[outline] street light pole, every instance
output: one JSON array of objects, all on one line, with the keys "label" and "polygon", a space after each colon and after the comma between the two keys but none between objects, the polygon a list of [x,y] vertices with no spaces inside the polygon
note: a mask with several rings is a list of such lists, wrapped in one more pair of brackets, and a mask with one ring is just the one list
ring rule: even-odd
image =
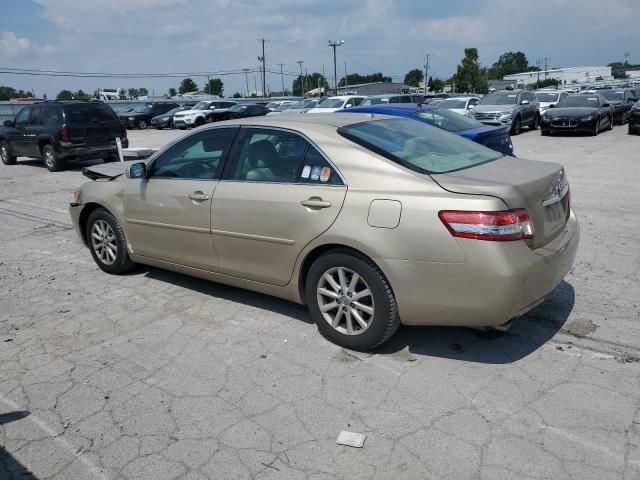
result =
[{"label": "street light pole", "polygon": [[342,46],[344,44],[344,40],[334,41],[329,40],[328,45],[333,48],[334,71],[334,93],[337,97],[338,93],[337,70],[336,49],[338,46]]}]

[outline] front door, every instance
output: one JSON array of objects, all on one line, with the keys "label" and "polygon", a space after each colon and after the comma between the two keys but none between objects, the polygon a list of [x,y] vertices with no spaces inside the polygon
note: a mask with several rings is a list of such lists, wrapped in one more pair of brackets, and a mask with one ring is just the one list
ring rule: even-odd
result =
[{"label": "front door", "polygon": [[9,134],[9,141],[11,149],[14,155],[19,156],[31,156],[29,152],[29,134],[28,130],[29,125],[31,108],[27,107],[18,112],[14,122],[14,127]]},{"label": "front door", "polygon": [[286,285],[290,280],[296,260],[303,248],[330,227],[340,211],[346,192],[346,187],[339,173],[313,145],[300,135],[291,131],[252,127],[242,129],[221,182],[214,191],[212,225],[214,243],[220,259],[221,271],[228,275],[276,285]]},{"label": "front door", "polygon": [[147,179],[128,180],[125,193],[124,210],[127,232],[134,254],[197,268],[213,271],[218,270],[218,258],[211,235],[211,205],[223,164],[237,131],[237,126],[196,132],[175,144],[155,159],[148,167]]}]

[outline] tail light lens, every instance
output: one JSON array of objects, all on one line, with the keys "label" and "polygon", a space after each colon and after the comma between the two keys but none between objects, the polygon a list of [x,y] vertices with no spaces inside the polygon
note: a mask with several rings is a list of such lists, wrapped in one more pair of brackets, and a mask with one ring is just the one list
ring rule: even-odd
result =
[{"label": "tail light lens", "polygon": [[454,237],[491,241],[512,241],[533,238],[534,234],[533,225],[527,211],[523,209],[513,209],[515,210],[488,212],[474,211],[439,211],[439,217],[445,226]]},{"label": "tail light lens", "polygon": [[63,141],[69,141],[69,131],[67,127],[63,127],[57,132],[57,136],[58,140]]}]

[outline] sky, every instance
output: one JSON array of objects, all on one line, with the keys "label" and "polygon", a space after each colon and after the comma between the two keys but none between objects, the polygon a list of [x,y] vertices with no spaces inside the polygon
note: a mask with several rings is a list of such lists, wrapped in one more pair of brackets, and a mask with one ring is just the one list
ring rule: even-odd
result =
[{"label": "sky", "polygon": [[[262,38],[266,39],[265,47],[267,70],[277,72],[283,63],[285,87],[289,88],[300,68],[296,62],[302,60],[308,73],[325,71],[327,77],[333,77],[333,54],[327,40],[345,40],[337,50],[338,79],[346,72],[364,74],[380,72],[402,82],[405,73],[414,68],[424,68],[425,56],[429,52],[430,75],[448,79],[463,56],[465,47],[478,47],[481,63],[489,67],[505,51],[524,51],[531,65],[547,56],[549,67],[600,66],[615,61],[623,61],[627,52],[632,63],[640,63],[640,0],[538,0],[534,2],[516,2],[510,0],[262,0],[0,0],[0,72],[7,68],[81,72],[144,74],[196,72],[235,72],[211,76],[223,79],[226,96],[246,91],[244,68],[257,70]],[[54,97],[61,89],[93,91],[99,88],[144,87],[158,96],[177,86],[182,78],[105,78],[30,76],[0,73],[0,84]],[[279,73],[267,73],[269,90],[281,90],[282,78]],[[250,90],[260,85],[259,74],[251,72],[248,76]],[[193,76],[201,87],[207,78]]]}]

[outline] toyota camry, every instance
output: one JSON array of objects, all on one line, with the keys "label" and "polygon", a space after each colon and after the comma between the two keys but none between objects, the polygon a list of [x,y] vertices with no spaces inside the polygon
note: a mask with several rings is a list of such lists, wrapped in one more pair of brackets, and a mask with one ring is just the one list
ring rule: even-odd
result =
[{"label": "toyota camry", "polygon": [[125,162],[87,167],[83,173],[94,181],[83,184],[70,207],[71,218],[99,268],[110,274],[123,274],[138,262],[264,293],[307,305],[322,335],[341,346],[361,350],[374,348],[389,339],[400,325],[450,325],[499,328],[539,304],[562,280],[572,266],[579,241],[579,225],[570,207],[569,181],[561,164],[513,159],[448,132],[417,121],[376,114],[320,114],[240,119],[201,128],[169,145],[144,162]]}]

